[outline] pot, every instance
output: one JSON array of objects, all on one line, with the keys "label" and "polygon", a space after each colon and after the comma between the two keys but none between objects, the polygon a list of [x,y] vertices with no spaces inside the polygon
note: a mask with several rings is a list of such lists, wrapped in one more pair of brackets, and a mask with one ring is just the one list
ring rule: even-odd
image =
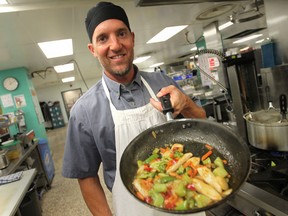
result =
[{"label": "pot", "polygon": [[286,112],[287,108],[286,103],[286,96],[281,94],[280,99],[280,109],[270,108],[267,110],[262,110],[255,112],[248,112],[243,116],[246,122],[248,140],[251,145],[257,148],[265,150],[282,151],[288,151],[288,122],[286,119]]},{"label": "pot", "polygon": [[[169,213],[178,214],[195,213],[205,211],[227,201],[232,196],[236,193],[247,179],[250,168],[250,152],[247,144],[231,130],[219,123],[207,120],[195,119],[179,119],[175,120],[171,120],[161,124],[151,127],[144,131],[132,140],[124,151],[120,161],[120,175],[123,183],[128,191],[140,202],[148,207]],[[150,155],[155,148],[164,147],[165,144],[171,144],[175,143],[182,143],[186,152],[192,152],[195,156],[199,155],[200,156],[207,152],[205,146],[206,142],[212,146],[214,152],[211,157],[212,161],[218,156],[225,158],[228,162],[228,166],[227,170],[231,174],[231,178],[229,182],[230,186],[233,190],[231,194],[224,198],[220,201],[206,207],[181,211],[177,210],[169,210],[153,206],[137,198],[132,183],[138,168],[137,164],[137,160],[144,160]]]},{"label": "pot", "polygon": [[8,165],[9,167],[10,162],[9,157],[8,159],[7,152],[9,151],[5,150],[0,150],[0,169],[3,169],[7,167]]}]

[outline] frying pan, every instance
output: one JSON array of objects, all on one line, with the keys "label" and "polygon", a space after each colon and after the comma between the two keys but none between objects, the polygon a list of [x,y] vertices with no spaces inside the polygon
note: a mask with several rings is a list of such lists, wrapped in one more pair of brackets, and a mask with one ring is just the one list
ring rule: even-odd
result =
[{"label": "frying pan", "polygon": [[[239,190],[243,183],[247,180],[250,168],[250,152],[247,144],[231,130],[222,124],[208,120],[200,119],[178,119],[176,120],[171,120],[164,123],[153,126],[145,130],[132,140],[123,152],[120,162],[120,175],[123,183],[126,188],[138,201],[151,208],[169,213],[178,214],[185,214],[205,211],[227,201],[232,196]],[[144,160],[151,155],[153,149],[166,146],[164,144],[173,144],[175,143],[180,143],[184,145],[185,152],[192,152],[194,156],[201,156],[207,152],[205,145],[207,143],[213,147],[213,154],[210,156],[213,161],[218,156],[227,160],[228,162],[226,169],[230,173],[231,177],[229,181],[229,186],[233,189],[232,193],[220,201],[206,207],[186,210],[170,210],[153,206],[137,198],[132,183],[138,168],[137,164],[137,160]]]}]

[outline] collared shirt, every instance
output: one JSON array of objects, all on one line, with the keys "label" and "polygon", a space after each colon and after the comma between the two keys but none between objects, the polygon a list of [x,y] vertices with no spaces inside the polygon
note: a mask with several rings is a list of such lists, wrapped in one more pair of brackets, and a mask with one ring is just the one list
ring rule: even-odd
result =
[{"label": "collared shirt", "polygon": [[[104,92],[102,84],[102,80],[100,80],[78,99],[71,111],[68,126],[63,163],[62,176],[70,178],[83,178],[96,176],[101,162],[103,163],[104,180],[109,190],[112,190],[116,169],[116,158],[114,125],[110,109],[109,102]],[[160,72],[153,72],[153,73],[137,71],[136,67],[137,74],[129,86],[125,86],[121,85],[110,79],[103,73],[104,78],[110,93],[112,102],[116,108],[120,110],[129,109],[142,106],[149,103],[150,95],[139,77],[142,76],[148,82],[155,94],[162,88],[169,85],[178,85],[170,77]]]}]

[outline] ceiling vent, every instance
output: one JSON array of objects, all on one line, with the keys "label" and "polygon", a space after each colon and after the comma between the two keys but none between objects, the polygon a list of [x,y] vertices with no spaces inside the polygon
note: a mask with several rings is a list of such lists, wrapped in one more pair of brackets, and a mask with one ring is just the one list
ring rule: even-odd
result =
[{"label": "ceiling vent", "polygon": [[227,2],[244,1],[242,0],[233,0],[235,1],[227,0],[135,0],[137,6],[155,6],[164,5],[181,4],[188,4],[199,3],[212,2],[216,3],[217,2]]}]

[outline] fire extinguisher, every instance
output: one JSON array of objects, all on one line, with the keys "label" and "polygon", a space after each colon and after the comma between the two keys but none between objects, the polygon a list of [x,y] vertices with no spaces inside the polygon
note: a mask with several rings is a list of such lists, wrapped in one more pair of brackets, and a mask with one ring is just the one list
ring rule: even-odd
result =
[{"label": "fire extinguisher", "polygon": [[19,133],[22,133],[26,131],[26,126],[24,112],[20,109],[19,108],[15,114],[17,119],[18,125]]}]

